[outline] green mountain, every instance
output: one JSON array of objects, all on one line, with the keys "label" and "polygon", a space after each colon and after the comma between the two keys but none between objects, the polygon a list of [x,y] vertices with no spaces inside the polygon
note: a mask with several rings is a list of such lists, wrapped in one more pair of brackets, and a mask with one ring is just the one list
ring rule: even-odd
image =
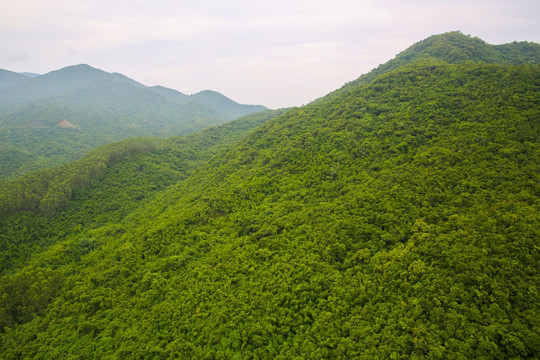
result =
[{"label": "green mountain", "polygon": [[188,96],[174,90],[161,87],[147,87],[118,73],[108,73],[83,64],[68,67],[29,79],[23,75],[7,72],[13,78],[24,79],[19,82],[0,76],[0,137],[3,141],[0,146],[0,178],[14,178],[30,171],[78,159],[88,151],[100,145],[134,136],[163,136],[180,135],[202,130],[206,127],[223,123],[247,114],[267,109],[262,106],[241,105],[215,92],[213,98],[199,95]]},{"label": "green mountain", "polygon": [[491,45],[476,37],[465,35],[458,31],[432,36],[415,44],[396,56],[395,58],[379,67],[369,74],[371,77],[414,61],[444,61],[450,63],[460,63],[466,61],[470,61],[481,62],[491,64],[509,64],[516,65],[536,63],[540,62],[540,44],[525,42],[514,42],[509,44],[499,45]]},{"label": "green mountain", "polygon": [[238,107],[234,101],[215,91],[206,90],[192,95],[191,98],[195,102],[203,105],[215,111],[219,111],[225,115],[228,119],[232,119],[249,114],[250,113],[265,110],[264,106],[256,105],[248,105],[242,108]]},{"label": "green mountain", "polygon": [[154,87],[149,88],[154,92],[177,103],[182,105],[185,104],[190,101],[190,96],[182,93],[176,90],[167,88],[162,86],[152,86]]},{"label": "green mountain", "polygon": [[142,85],[119,74],[110,74],[98,69],[93,68],[87,65],[76,65],[71,66],[29,79],[23,76],[27,80],[21,84],[4,89],[0,93],[0,108],[3,113],[10,111],[18,106],[26,104],[32,101],[46,98],[51,96],[60,95],[66,92],[73,90],[90,82],[102,79],[109,79],[113,81],[130,83],[136,86],[142,86]]},{"label": "green mountain", "polygon": [[416,43],[400,53],[394,58],[346,85],[342,88],[318,100],[324,101],[332,96],[355,86],[368,83],[381,74],[414,62],[443,62],[455,64],[470,61],[491,64],[507,64],[511,65],[536,64],[540,63],[540,44],[529,42],[516,42],[499,45],[491,45],[478,38],[463,34],[459,30],[442,34],[434,35]]},{"label": "green mountain", "polygon": [[94,358],[435,359],[529,359],[540,355],[538,238],[540,234],[538,183],[539,166],[540,66],[466,61],[454,64],[432,60],[411,62],[385,72],[366,82],[351,83],[322,101],[283,112],[259,114],[193,135],[165,140],[137,140],[102,148],[76,163],[2,184],[0,234],[3,267],[0,282],[0,352],[3,358]]}]

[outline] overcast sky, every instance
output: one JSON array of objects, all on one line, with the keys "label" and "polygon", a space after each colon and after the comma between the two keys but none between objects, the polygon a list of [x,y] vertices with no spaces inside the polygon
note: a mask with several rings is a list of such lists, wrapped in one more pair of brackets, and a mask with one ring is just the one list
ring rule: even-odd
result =
[{"label": "overcast sky", "polygon": [[147,85],[163,85],[188,94],[207,89],[218,91],[240,103],[261,104],[273,108],[303,105],[337,88],[387,61],[412,44],[434,34],[455,30],[481,38],[491,44],[500,44],[516,40],[540,42],[540,0],[507,0],[432,0],[400,1],[326,0],[10,0],[0,0],[0,68],[18,72],[44,73],[70,65],[85,63],[109,72],[119,72]]}]

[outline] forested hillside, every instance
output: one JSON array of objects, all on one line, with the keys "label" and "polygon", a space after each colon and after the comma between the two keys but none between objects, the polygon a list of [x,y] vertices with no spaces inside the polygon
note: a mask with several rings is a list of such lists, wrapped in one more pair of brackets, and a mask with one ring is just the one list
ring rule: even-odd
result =
[{"label": "forested hillside", "polygon": [[117,221],[138,206],[145,199],[152,199],[156,192],[187,177],[190,173],[222,149],[240,139],[249,131],[272,118],[279,116],[285,110],[275,111],[268,110],[247,116],[221,126],[208,128],[202,132],[183,137],[173,137],[168,139],[150,138],[134,138],[100,147],[76,162],[30,173],[16,180],[0,180],[0,225],[4,232],[0,233],[0,273],[12,268],[12,262],[23,263],[32,254],[62,238],[57,236],[58,226],[46,226],[42,233],[43,226],[54,219],[58,212],[68,208],[61,217],[68,226]]},{"label": "forested hillside", "polygon": [[76,160],[97,146],[135,136],[157,136],[166,137],[199,131],[209,126],[221,124],[250,113],[264,110],[264,106],[241,105],[218,93],[211,97],[201,96],[204,92],[189,96],[174,90],[161,87],[148,87],[117,73],[109,73],[84,65],[75,65],[32,78],[6,71],[0,72],[0,178],[15,178],[30,171]]},{"label": "forested hillside", "polygon": [[14,211],[1,219],[3,274],[0,280],[0,354],[7,359],[27,358],[270,359],[530,359],[540,356],[539,294],[539,170],[540,69],[538,64],[510,65],[468,61],[453,63],[432,60],[411,62],[379,74],[370,80],[351,83],[325,99],[304,107],[291,109],[269,121],[271,115],[208,130],[201,134],[167,140],[165,145],[120,159],[54,211]]}]

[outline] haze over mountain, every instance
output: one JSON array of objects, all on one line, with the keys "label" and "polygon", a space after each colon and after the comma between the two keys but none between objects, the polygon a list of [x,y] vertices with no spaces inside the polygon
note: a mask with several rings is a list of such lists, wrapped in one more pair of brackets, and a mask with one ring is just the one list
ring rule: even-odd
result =
[{"label": "haze over mountain", "polygon": [[[98,148],[76,162],[0,183],[0,353],[5,359],[50,358],[397,359],[533,359],[540,354],[539,256],[540,220],[539,197],[540,67],[521,45],[508,45],[514,59],[528,57],[524,64],[489,63],[465,56],[450,64],[453,53],[486,47],[476,39],[457,33],[434,36],[424,46],[407,49],[412,56],[395,66],[381,65],[376,76],[367,74],[309,106],[257,113],[196,134],[168,139],[132,139]],[[420,50],[438,54],[425,61],[419,54]],[[537,44],[527,44],[527,49],[539,49]],[[159,89],[173,98],[179,94]]]},{"label": "haze over mountain", "polygon": [[[30,77],[7,71],[0,72],[0,137],[2,141],[0,148],[0,158],[2,162],[0,177],[15,177],[28,171],[76,159],[89,150],[101,144],[133,136],[167,136],[183,134],[201,130],[207,126],[219,124],[253,112],[264,110],[264,106],[242,105],[218,93],[207,91],[189,96],[174,90],[161,87],[148,87],[117,73],[108,73],[83,64],[68,67],[39,76]],[[58,126],[64,120],[73,125],[68,128]]]},{"label": "haze over mountain", "polygon": [[41,75],[42,74],[27,72],[21,72],[23,73],[19,73],[21,74],[28,78],[33,78]]},{"label": "haze over mountain", "polygon": [[0,69],[0,89],[8,88],[14,85],[20,84],[26,81],[27,77],[22,74],[16,73],[11,71]]}]

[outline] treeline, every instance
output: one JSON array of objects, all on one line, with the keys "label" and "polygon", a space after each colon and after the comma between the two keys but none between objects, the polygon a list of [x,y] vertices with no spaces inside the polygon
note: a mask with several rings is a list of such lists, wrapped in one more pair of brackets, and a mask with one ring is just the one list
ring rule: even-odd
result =
[{"label": "treeline", "polygon": [[89,183],[103,175],[107,167],[125,157],[138,153],[158,150],[164,148],[165,140],[161,139],[134,138],[103,146],[96,150],[90,152],[82,159],[69,164],[49,169],[36,171],[14,180],[2,180],[0,184],[0,216],[7,216],[22,211],[40,212],[48,216],[52,215],[68,201],[74,192],[84,189]]}]

